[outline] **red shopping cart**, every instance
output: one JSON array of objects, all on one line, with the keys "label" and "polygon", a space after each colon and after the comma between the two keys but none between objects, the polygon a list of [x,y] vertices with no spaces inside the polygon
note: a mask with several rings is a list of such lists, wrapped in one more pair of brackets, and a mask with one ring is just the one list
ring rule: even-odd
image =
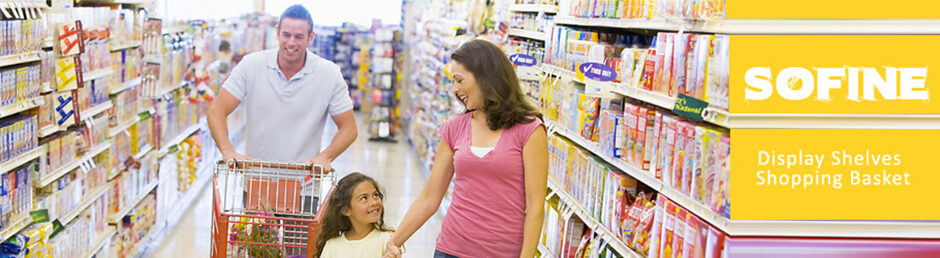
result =
[{"label": "red shopping cart", "polygon": [[316,252],[315,248],[325,207],[321,207],[321,201],[327,199],[332,190],[336,177],[335,172],[323,172],[320,166],[304,164],[252,161],[219,161],[214,169],[213,188],[213,212],[211,257],[313,257]]}]

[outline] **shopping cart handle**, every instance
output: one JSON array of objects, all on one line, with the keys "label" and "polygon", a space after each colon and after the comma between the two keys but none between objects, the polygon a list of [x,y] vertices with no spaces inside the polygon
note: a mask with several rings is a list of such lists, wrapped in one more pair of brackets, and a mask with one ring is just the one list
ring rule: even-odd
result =
[{"label": "shopping cart handle", "polygon": [[270,168],[283,169],[296,170],[311,171],[311,174],[326,174],[331,172],[335,172],[335,168],[324,173],[322,165],[304,164],[262,161],[242,160],[221,160],[216,163],[222,165],[226,164],[230,167],[235,168]]}]

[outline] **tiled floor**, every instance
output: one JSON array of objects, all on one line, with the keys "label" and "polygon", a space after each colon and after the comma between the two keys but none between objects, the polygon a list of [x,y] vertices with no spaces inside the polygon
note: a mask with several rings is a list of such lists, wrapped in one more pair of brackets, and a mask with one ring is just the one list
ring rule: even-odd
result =
[{"label": "tiled floor", "polygon": [[[419,164],[420,162],[409,144],[403,138],[397,143],[371,142],[367,140],[368,136],[361,122],[359,139],[343,154],[336,159],[333,164],[341,177],[350,172],[357,171],[374,177],[385,190],[386,198],[384,202],[386,213],[386,224],[397,226],[409,206],[420,193],[426,180]],[[211,210],[211,192],[207,186],[200,196],[154,252],[150,253],[150,257],[209,257]],[[428,257],[432,256],[436,239],[443,216],[439,211],[406,243],[407,257]],[[336,129],[328,128],[328,135]],[[362,121],[361,116],[356,119]]]}]

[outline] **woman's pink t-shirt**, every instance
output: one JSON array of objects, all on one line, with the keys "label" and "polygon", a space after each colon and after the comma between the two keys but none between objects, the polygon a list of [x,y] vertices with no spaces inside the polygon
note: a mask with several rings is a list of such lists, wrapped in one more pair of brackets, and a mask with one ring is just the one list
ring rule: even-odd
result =
[{"label": "woman's pink t-shirt", "polygon": [[522,248],[526,203],[525,197],[524,172],[522,150],[529,137],[542,123],[539,119],[527,124],[518,124],[503,131],[495,148],[481,158],[470,152],[471,132],[471,113],[466,113],[451,119],[444,123],[439,131],[443,141],[447,143],[454,153],[454,164],[455,174],[453,195],[451,205],[445,216],[437,242],[437,250],[460,257],[518,257]]}]

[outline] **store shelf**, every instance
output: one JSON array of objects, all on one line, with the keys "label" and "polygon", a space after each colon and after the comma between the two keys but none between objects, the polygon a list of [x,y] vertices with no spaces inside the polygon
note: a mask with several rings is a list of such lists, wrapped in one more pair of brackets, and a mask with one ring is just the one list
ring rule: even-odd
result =
[{"label": "store shelf", "polygon": [[117,88],[109,89],[109,94],[114,95],[122,92],[133,87],[140,85],[142,81],[142,77],[138,77],[127,81],[123,83],[118,87]]},{"label": "store shelf", "polygon": [[134,201],[127,203],[125,208],[120,209],[117,213],[109,214],[108,218],[108,222],[112,224],[120,224],[123,217],[127,215],[148,195],[158,186],[159,180],[154,179],[154,181],[145,187],[143,192],[142,192],[135,197]]},{"label": "store shelf", "polygon": [[564,128],[558,126],[551,122],[546,122],[549,131],[564,137],[580,147],[592,153],[617,169],[641,182],[694,214],[701,219],[716,227],[724,232],[728,232],[728,228],[729,220],[702,204],[693,200],[686,195],[664,185],[661,181],[651,174],[625,162],[622,160],[610,157],[599,150],[598,145],[588,141]]},{"label": "store shelf", "polygon": [[106,230],[98,235],[95,239],[94,243],[89,250],[88,250],[80,257],[87,258],[93,258],[98,251],[104,247],[104,246],[113,236],[117,234],[117,229],[113,226],[108,226]]},{"label": "store shelf", "polygon": [[151,115],[155,114],[155,109],[151,108],[147,110],[140,113],[133,118],[122,122],[117,125],[117,126],[110,128],[109,133],[109,137],[113,137],[122,132],[123,132],[135,124],[141,121],[140,116],[145,113],[149,113]]},{"label": "store shelf", "polygon": [[28,213],[29,212],[21,212],[21,216],[15,217],[9,221],[13,222],[8,225],[4,225],[4,229],[0,233],[0,241],[5,241],[18,233],[24,229],[32,223],[32,220]]},{"label": "store shelf", "polygon": [[136,48],[140,46],[142,43],[141,41],[133,41],[129,42],[125,42],[121,44],[111,45],[109,49],[113,52],[132,48]]},{"label": "store shelf", "polygon": [[529,4],[514,4],[509,6],[509,10],[513,12],[532,12],[539,13],[537,12],[552,13],[558,13],[559,7],[555,5],[551,5]]},{"label": "store shelf", "polygon": [[813,34],[836,35],[869,35],[873,34],[900,35],[922,34],[931,35],[940,34],[940,20],[936,19],[815,19],[779,19],[763,20],[735,19],[733,20],[705,21],[696,22],[692,31],[698,32],[728,34]]},{"label": "store shelf", "polygon": [[48,37],[50,38],[45,38],[43,41],[43,46],[41,46],[45,49],[49,49],[54,48],[54,42],[52,38],[53,37]]},{"label": "store shelf", "polygon": [[54,91],[55,91],[50,82],[44,82],[40,87],[40,93],[44,94],[46,93],[50,93]]},{"label": "store shelf", "polygon": [[48,125],[44,127],[40,128],[40,130],[39,134],[40,138],[47,137],[63,130],[62,128],[58,126],[53,124],[54,125]]},{"label": "store shelf", "polygon": [[545,73],[560,77],[566,77],[578,82],[583,82],[577,79],[574,71],[568,70],[561,67],[549,64],[542,63],[541,70]]},{"label": "store shelf", "polygon": [[33,160],[45,155],[47,152],[46,145],[41,145],[28,152],[19,155],[15,157],[0,164],[0,174],[4,174],[9,172]]},{"label": "store shelf", "polygon": [[79,204],[76,208],[63,215],[62,217],[58,218],[62,225],[67,225],[85,210],[98,200],[98,199],[109,191],[111,187],[111,184],[106,184],[95,189],[86,196]]},{"label": "store shelf", "polygon": [[154,98],[159,98],[164,96],[176,90],[186,86],[189,85],[189,81],[181,81],[178,85],[170,86],[164,86],[163,88],[158,94],[154,95]]},{"label": "store shelf", "polygon": [[139,152],[133,156],[135,160],[139,160],[143,159],[146,155],[150,153],[153,149],[152,145],[148,144],[141,148],[140,148]]},{"label": "store shelf", "polygon": [[508,32],[509,35],[519,37],[542,41],[546,41],[547,40],[546,33],[542,32],[518,29],[510,29]]},{"label": "store shelf", "polygon": [[12,104],[0,107],[0,118],[10,116],[28,110],[35,108],[44,104],[44,100],[40,97],[36,97],[16,104]]},{"label": "store shelf", "polygon": [[183,130],[180,134],[176,136],[171,140],[164,144],[160,149],[158,154],[161,158],[169,153],[170,148],[179,144],[188,138],[192,134],[197,132],[201,127],[201,123],[197,123]]},{"label": "store shelf", "polygon": [[906,115],[900,114],[732,114],[713,110],[711,114],[706,110],[705,118],[709,121],[728,128],[741,129],[759,129],[764,128],[787,129],[940,129],[940,115],[932,114],[910,114]]},{"label": "store shelf", "polygon": [[102,104],[99,104],[86,110],[84,110],[80,111],[80,115],[82,116],[82,119],[86,119],[91,118],[103,112],[104,112],[113,107],[113,104],[109,101],[106,102]]},{"label": "store shelf", "polygon": [[40,61],[40,57],[39,53],[29,53],[10,55],[0,57],[0,67],[12,66],[15,65],[33,62]]},{"label": "store shelf", "polygon": [[84,82],[88,82],[97,79],[103,78],[111,75],[115,72],[112,69],[108,68],[104,68],[96,71],[85,73],[83,75],[83,80]]},{"label": "store shelf", "polygon": [[600,18],[560,17],[555,17],[555,23],[561,25],[592,27],[601,27],[627,29],[640,29],[664,31],[680,31],[704,33],[731,34],[780,35],[879,35],[933,35],[940,34],[940,20],[936,19],[740,19],[705,21],[698,21],[671,19],[620,19]]},{"label": "store shelf", "polygon": [[[660,93],[650,91],[629,86],[622,84],[615,84],[615,87],[610,91],[613,93],[648,103],[671,111],[675,107],[676,98],[664,95]],[[729,116],[728,111],[723,108],[712,105],[709,105],[705,110],[704,120],[710,123],[728,128],[729,126]]]},{"label": "store shelf", "polygon": [[81,157],[75,159],[61,167],[41,178],[37,187],[44,187],[48,185],[77,168],[83,163],[88,161],[111,147],[112,143],[110,141],[108,142],[102,143],[88,151]]},{"label": "store shelf", "polygon": [[637,29],[661,31],[678,31],[682,30],[689,31],[694,27],[694,23],[690,22],[684,22],[680,23],[663,19],[620,19],[598,18],[565,17],[557,16],[554,20],[556,24],[563,25],[589,27],[601,27],[627,29]]},{"label": "store shelf", "polygon": [[644,257],[627,246],[625,242],[620,239],[617,235],[611,232],[606,226],[602,224],[585,209],[581,203],[567,192],[567,190],[554,180],[554,178],[549,177],[548,182],[549,188],[560,198],[562,202],[566,203],[568,207],[572,208],[575,212],[587,226],[605,241],[610,248],[623,257],[627,257],[644,258]]},{"label": "store shelf", "polygon": [[196,173],[197,177],[195,181],[175,203],[170,210],[167,219],[167,225],[175,225],[192,204],[193,204],[205,187],[208,185],[212,178],[212,172],[206,170],[210,170],[214,167],[205,162]]}]

